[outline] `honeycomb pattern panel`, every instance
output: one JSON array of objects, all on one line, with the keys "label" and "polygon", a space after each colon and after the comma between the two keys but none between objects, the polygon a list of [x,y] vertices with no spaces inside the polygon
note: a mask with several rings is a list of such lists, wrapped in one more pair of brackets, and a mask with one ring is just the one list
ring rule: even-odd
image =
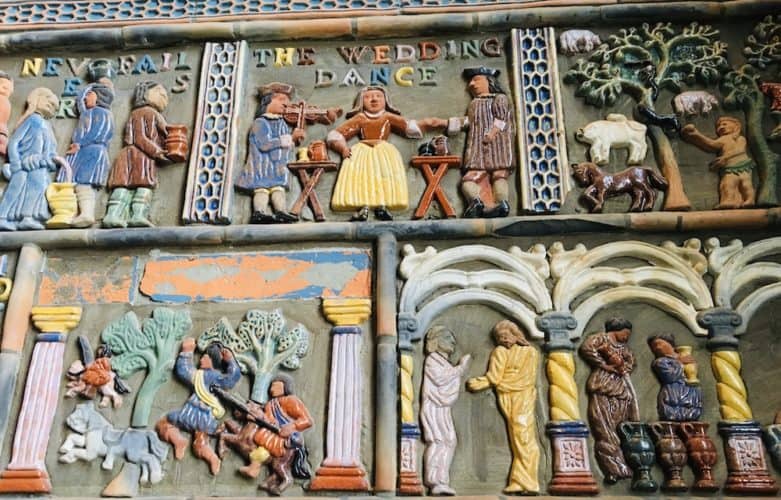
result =
[{"label": "honeycomb pattern panel", "polygon": [[199,0],[197,4],[197,15],[208,17],[243,16],[249,15],[283,13],[327,11],[374,10],[397,8],[397,0],[247,0]]},{"label": "honeycomb pattern panel", "polygon": [[190,159],[187,190],[183,219],[187,223],[230,224],[230,205],[232,197],[232,166],[234,162],[236,116],[240,109],[239,94],[241,79],[241,61],[246,50],[245,42],[207,43],[205,51],[199,93],[199,105],[194,141],[193,154]]},{"label": "honeycomb pattern panel", "polygon": [[191,0],[125,0],[123,1],[87,1],[73,2],[65,1],[0,3],[0,26],[7,28],[33,25],[99,23],[104,24],[155,19],[187,19],[191,13]]},{"label": "honeycomb pattern panel", "polygon": [[560,107],[555,42],[552,28],[513,29],[513,58],[516,92],[516,110],[520,124],[518,137],[523,210],[536,213],[552,213],[560,210],[569,185],[563,125]]}]

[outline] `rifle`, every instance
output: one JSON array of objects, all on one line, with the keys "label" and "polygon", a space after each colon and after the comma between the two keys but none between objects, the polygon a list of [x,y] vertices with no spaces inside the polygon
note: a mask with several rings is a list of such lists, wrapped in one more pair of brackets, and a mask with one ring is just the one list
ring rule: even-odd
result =
[{"label": "rifle", "polygon": [[264,419],[261,415],[257,415],[250,410],[247,405],[245,400],[243,400],[238,396],[215,385],[212,385],[209,390],[225,402],[246,414],[248,419],[254,421],[260,426],[265,428],[277,434],[280,432],[280,428]]}]

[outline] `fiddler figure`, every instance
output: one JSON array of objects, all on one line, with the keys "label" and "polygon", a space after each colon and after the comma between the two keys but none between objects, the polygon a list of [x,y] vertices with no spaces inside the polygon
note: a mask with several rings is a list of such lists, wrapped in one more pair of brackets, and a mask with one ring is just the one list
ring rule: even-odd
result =
[{"label": "fiddler figure", "polygon": [[241,377],[240,368],[231,351],[218,342],[209,344],[200,359],[198,369],[194,366],[193,355],[196,343],[194,339],[188,337],[184,341],[174,369],[177,377],[192,388],[193,392],[182,409],[170,412],[157,422],[156,429],[160,439],[173,445],[175,458],[181,461],[189,440],[180,432],[185,431],[193,434],[193,450],[196,457],[203,460],[208,464],[212,475],[217,475],[221,467],[221,460],[210,445],[210,437],[218,434],[219,420],[224,416],[226,411],[219,398],[213,392],[214,388],[229,389],[235,386]]},{"label": "fiddler figure", "polygon": [[421,411],[421,420],[426,448],[424,457],[425,471],[425,483],[431,490],[431,495],[455,495],[455,491],[450,485],[450,468],[457,445],[457,438],[452,415],[452,407],[458,399],[461,385],[461,377],[468,367],[471,357],[467,355],[462,356],[456,365],[451,364],[450,359],[456,348],[456,340],[453,332],[442,326],[435,326],[426,333],[426,350],[428,354],[424,362]]},{"label": "fiddler figure", "polygon": [[14,81],[6,72],[0,71],[0,156],[7,157],[7,149],[9,138],[9,132],[8,123],[11,112],[11,105],[10,98],[14,90]]},{"label": "fiddler figure", "polygon": [[[235,183],[238,189],[252,193],[252,210],[251,223],[289,223],[299,220],[296,216],[287,211],[286,194],[289,184],[289,172],[286,164],[292,161],[294,148],[304,140],[305,132],[303,128],[292,128],[284,118],[285,108],[290,105],[294,87],[287,84],[274,82],[260,88],[260,102],[258,113],[249,135],[249,152],[244,168]],[[269,210],[269,201],[273,209],[273,214]]]},{"label": "fiddler figure", "polygon": [[753,160],[747,154],[747,140],[742,134],[742,124],[738,119],[727,116],[721,116],[716,123],[716,131],[717,137],[712,138],[703,134],[692,124],[688,124],[680,131],[683,140],[695,146],[703,151],[714,153],[718,155],[709,165],[710,169],[718,171],[720,176],[719,191],[719,202],[715,209],[732,209],[754,207],[756,200],[752,177],[752,173],[755,165]]},{"label": "fiddler figure", "polygon": [[124,131],[124,146],[119,153],[108,178],[108,187],[112,189],[103,226],[108,228],[137,227],[149,227],[153,225],[149,218],[149,213],[153,190],[157,185],[157,165],[165,165],[182,159],[170,157],[165,145],[170,129],[162,113],[168,107],[168,95],[164,86],[154,81],[145,81],[137,84],[134,91],[132,110]]},{"label": "fiddler figure", "polygon": [[[417,121],[404,118],[401,113],[390,101],[385,88],[377,86],[370,86],[362,89],[356,98],[354,108],[346,114],[347,121],[327,135],[328,147],[339,154],[343,159],[332,197],[331,207],[337,211],[355,210],[353,221],[366,221],[372,208],[378,220],[393,220],[391,212],[408,208],[408,191],[405,164],[398,150],[388,140],[391,134],[414,139],[420,139],[425,132],[445,129],[446,120],[430,118]],[[352,147],[348,146],[348,141],[357,136],[361,140]]]},{"label": "fiddler figure", "polygon": [[49,120],[53,118],[59,106],[59,99],[49,88],[36,88],[29,93],[26,102],[26,108],[8,142],[8,162],[2,166],[2,174],[9,181],[0,201],[0,231],[29,230],[40,230],[45,228],[44,223],[51,216],[45,194],[51,182],[50,173],[60,165],[67,165],[64,159],[57,156],[57,143]]},{"label": "fiddler figure", "polygon": [[[105,185],[110,166],[108,149],[114,133],[113,117],[110,109],[114,98],[114,91],[109,85],[102,83],[94,83],[85,87],[77,99],[79,114],[79,121],[73,133],[70,145],[66,153],[66,158],[72,169],[72,182],[76,183],[75,190],[80,213],[70,222],[73,227],[83,228],[92,226],[95,222],[95,211],[96,191]],[[57,182],[66,182],[64,170],[59,170],[57,178]]]},{"label": "fiddler figure", "polygon": [[475,392],[494,387],[501,412],[505,419],[511,452],[513,457],[507,485],[502,492],[510,494],[535,494],[539,492],[539,483],[538,474],[540,451],[536,433],[535,405],[536,401],[536,375],[539,362],[539,352],[526,339],[524,334],[516,324],[509,320],[503,320],[495,325],[492,332],[496,346],[490,354],[488,370],[484,376],[472,378],[467,381],[467,390]]},{"label": "fiddler figure", "polygon": [[[485,67],[466,68],[462,75],[468,82],[468,89],[472,97],[465,117],[450,118],[447,131],[450,136],[467,129],[467,134],[463,165],[463,175],[461,183],[461,190],[468,204],[463,214],[464,218],[489,217],[505,217],[510,213],[508,180],[514,169],[513,156],[514,121],[510,101],[498,82],[499,70]],[[484,202],[481,198],[481,184],[490,183],[496,205],[487,210]]]}]

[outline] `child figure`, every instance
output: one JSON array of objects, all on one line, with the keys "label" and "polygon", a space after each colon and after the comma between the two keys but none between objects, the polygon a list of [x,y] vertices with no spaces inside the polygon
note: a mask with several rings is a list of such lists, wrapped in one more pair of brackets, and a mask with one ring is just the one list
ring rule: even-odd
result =
[{"label": "child figure", "polygon": [[711,170],[718,170],[720,175],[719,192],[719,204],[714,208],[721,209],[747,208],[755,205],[755,191],[753,186],[752,175],[754,163],[747,153],[747,140],[742,134],[741,122],[733,117],[723,116],[716,121],[717,138],[711,138],[700,133],[692,123],[683,127],[681,133],[683,140],[705,151],[719,154],[709,165]]}]

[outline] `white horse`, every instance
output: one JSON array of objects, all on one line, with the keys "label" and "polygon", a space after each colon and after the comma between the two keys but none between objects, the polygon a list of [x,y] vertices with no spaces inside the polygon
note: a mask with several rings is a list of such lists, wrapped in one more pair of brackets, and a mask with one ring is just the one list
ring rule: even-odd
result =
[{"label": "white horse", "polygon": [[141,469],[141,482],[155,484],[163,480],[162,463],[166,459],[168,448],[157,436],[154,431],[141,429],[114,429],[111,425],[94,407],[92,403],[82,403],[66,419],[67,425],[74,431],[68,435],[59,450],[61,454],[58,461],[71,464],[77,460],[91,461],[100,456],[106,457],[100,466],[107,471],[113,469],[116,458],[123,457],[127,462],[138,464]]}]

